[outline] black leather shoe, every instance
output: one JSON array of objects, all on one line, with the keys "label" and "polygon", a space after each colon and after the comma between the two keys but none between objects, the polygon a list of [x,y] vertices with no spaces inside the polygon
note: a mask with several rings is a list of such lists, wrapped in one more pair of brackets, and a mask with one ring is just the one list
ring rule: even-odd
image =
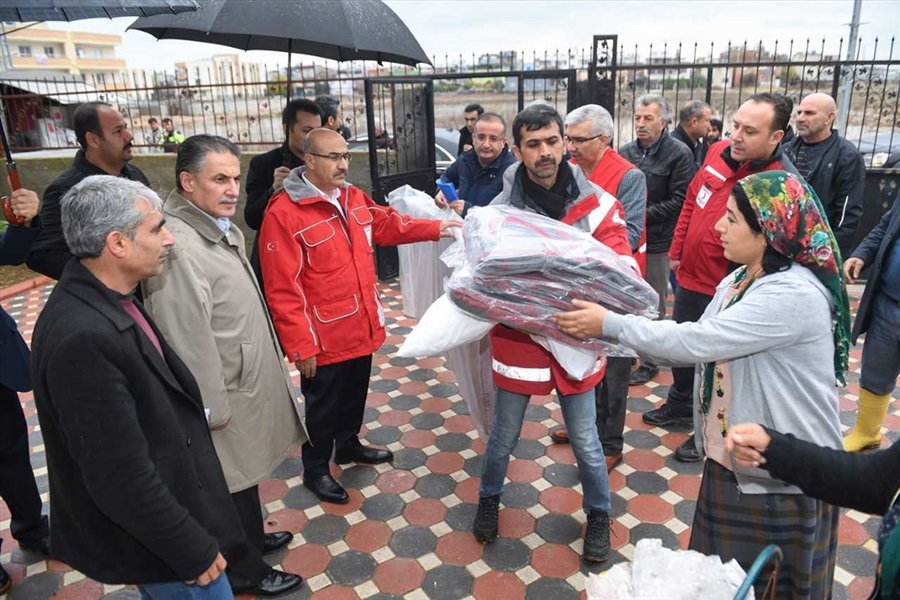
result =
[{"label": "black leather shoe", "polygon": [[287,546],[292,541],[294,537],[292,533],[285,531],[266,533],[264,537],[263,552],[264,555],[276,552]]},{"label": "black leather shoe", "polygon": [[311,481],[304,479],[303,485],[314,493],[321,501],[339,504],[345,504],[349,502],[349,497],[345,489],[336,482],[329,473]]},{"label": "black leather shoe", "polygon": [[261,597],[275,597],[283,595],[299,589],[303,584],[303,580],[301,576],[295,574],[274,570],[256,586],[248,588],[233,588],[234,594],[249,594]]},{"label": "black leather shoe", "polygon": [[11,578],[2,566],[0,566],[0,595],[5,594],[11,587],[12,583]]},{"label": "black leather shoe", "polygon": [[671,405],[667,402],[659,408],[650,410],[642,414],[642,418],[643,422],[650,425],[659,426],[666,426],[689,427],[693,427],[693,418],[689,408],[687,413],[680,414],[673,411]]},{"label": "black leather shoe", "polygon": [[645,364],[641,364],[630,376],[629,385],[642,385],[653,379],[660,372],[657,366],[650,367]]},{"label": "black leather shoe", "polygon": [[20,550],[38,554],[48,557],[50,556],[50,543],[49,536],[45,536],[45,537],[36,542],[29,543],[20,541],[19,546]]},{"label": "black leather shoe", "polygon": [[695,437],[692,435],[675,450],[675,458],[681,462],[699,462],[702,458],[699,451],[696,446]]},{"label": "black leather shoe", "polygon": [[335,462],[338,464],[344,464],[353,462],[357,463],[372,464],[376,464],[389,462],[393,460],[393,453],[387,450],[358,445],[354,448],[347,450],[336,451],[335,456]]}]

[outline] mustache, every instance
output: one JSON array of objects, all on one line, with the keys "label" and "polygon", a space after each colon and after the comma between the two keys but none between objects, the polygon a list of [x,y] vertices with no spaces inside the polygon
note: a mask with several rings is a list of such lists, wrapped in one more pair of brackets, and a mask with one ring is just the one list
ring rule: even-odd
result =
[{"label": "mustache", "polygon": [[546,159],[541,159],[537,161],[536,166],[550,165],[554,165],[556,164],[554,159],[550,158],[544,158]]}]

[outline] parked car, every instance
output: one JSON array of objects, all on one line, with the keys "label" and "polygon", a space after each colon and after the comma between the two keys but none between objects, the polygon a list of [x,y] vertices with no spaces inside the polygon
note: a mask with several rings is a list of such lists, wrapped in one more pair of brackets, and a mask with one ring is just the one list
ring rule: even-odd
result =
[{"label": "parked car", "polygon": [[[440,175],[456,160],[456,152],[458,148],[459,138],[459,132],[455,130],[439,129],[435,129],[435,159],[437,174]],[[348,150],[368,150],[368,133],[362,133],[350,138],[348,142]]]},{"label": "parked car", "polygon": [[883,131],[876,133],[868,134],[859,138],[849,138],[858,148],[863,157],[867,168],[893,168],[900,167],[900,132]]}]

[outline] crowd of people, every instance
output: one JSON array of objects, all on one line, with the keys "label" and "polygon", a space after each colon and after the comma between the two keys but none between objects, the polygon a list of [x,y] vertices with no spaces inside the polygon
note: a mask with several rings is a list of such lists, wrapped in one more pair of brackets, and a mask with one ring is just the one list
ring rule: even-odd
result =
[{"label": "crowd of people", "polygon": [[[346,179],[351,158],[334,98],[291,100],[282,114],[284,144],[252,158],[243,184],[239,148],[224,138],[200,133],[186,138],[165,118],[161,132],[152,118],[150,138],[175,156],[175,188],[163,202],[132,160],[133,137],[120,113],[102,101],[82,104],[73,115],[80,151],[40,198],[26,188],[12,193],[12,210],[26,222],[0,236],[2,264],[22,263],[58,281],[34,328],[31,353],[5,312],[0,377],[0,494],[11,508],[11,533],[24,549],[55,557],[100,582],[136,584],[145,598],[231,598],[234,592],[276,597],[302,587],[302,577],[271,568],[263,557],[292,543],[292,531],[264,532],[258,485],[292,452],[300,447],[304,484],[321,502],[345,504],[350,496],[332,474],[331,463],[388,464],[394,455],[360,440],[373,355],[385,340],[385,318],[372,260],[373,247],[439,240],[462,221],[413,219],[376,202]],[[641,415],[646,424],[696,431],[675,453],[679,461],[705,461],[689,547],[749,566],[764,545],[777,542],[784,554],[776,598],[830,598],[834,572],[839,505],[883,514],[876,598],[900,595],[899,446],[870,454],[845,454],[880,446],[882,425],[900,369],[900,209],[893,207],[857,248],[851,248],[862,210],[863,164],[859,153],[834,131],[835,100],[818,92],[803,99],[794,119],[798,135],[784,142],[794,108],[783,95],[759,92],[741,104],[726,135],[708,104],[690,100],[674,115],[665,96],[649,93],[635,100],[635,141],[616,149],[614,117],[600,105],[586,104],[564,115],[543,102],[527,106],[511,122],[477,104],[466,106],[457,159],[440,178],[458,192],[455,200],[438,191],[433,201],[464,218],[490,203],[541,215],[581,230],[611,249],[659,294],[657,320],[611,312],[599,304],[580,301],[553,319],[558,329],[576,339],[601,338],[633,348],[640,358],[598,356],[592,372],[574,380],[548,350],[524,332],[499,324],[490,332],[490,357],[497,396],[484,454],[473,536],[486,545],[501,536],[500,509],[506,472],[531,396],[557,392],[564,422],[550,432],[554,442],[572,444],[583,492],[585,560],[603,562],[610,554],[610,471],[622,462],[628,386],[646,383],[670,366],[674,377],[664,404]],[[52,524],[43,515],[28,456],[26,425],[17,393],[33,389],[47,457]],[[847,373],[849,345],[865,332],[857,425],[842,441],[837,395]],[[857,322],[851,325],[846,285],[869,268]],[[257,234],[248,258],[243,233],[233,222],[242,185],[246,189],[245,221]],[[300,373],[300,394],[290,381],[289,364]],[[670,285],[675,295],[671,319],[665,312]],[[10,580],[0,567],[0,593]]]}]

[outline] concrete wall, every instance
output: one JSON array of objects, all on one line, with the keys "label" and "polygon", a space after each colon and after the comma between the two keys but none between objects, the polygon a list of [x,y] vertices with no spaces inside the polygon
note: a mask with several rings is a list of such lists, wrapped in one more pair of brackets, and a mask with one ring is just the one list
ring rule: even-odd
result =
[{"label": "concrete wall", "polygon": [[[32,157],[22,154],[16,156],[16,162],[23,186],[33,190],[40,196],[59,174],[71,165],[74,153],[57,156],[40,156]],[[153,189],[164,199],[175,189],[175,154],[136,154],[131,163],[142,171],[148,178]],[[368,155],[367,151],[353,151],[348,180],[371,195],[371,185]],[[233,220],[242,230],[249,246],[255,238],[255,232],[247,227],[243,215],[246,198],[242,184],[241,194],[238,204],[238,209]],[[250,160],[256,153],[245,152],[241,157],[241,169],[245,179]],[[1,189],[5,195],[9,192],[4,179]]]}]

